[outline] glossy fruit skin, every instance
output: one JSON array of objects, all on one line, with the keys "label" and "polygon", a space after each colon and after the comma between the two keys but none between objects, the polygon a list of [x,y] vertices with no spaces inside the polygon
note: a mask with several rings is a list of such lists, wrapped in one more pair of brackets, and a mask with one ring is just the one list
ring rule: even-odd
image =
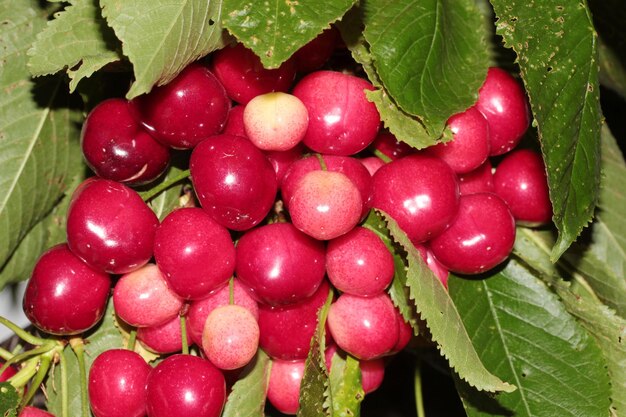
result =
[{"label": "glossy fruit skin", "polygon": [[202,346],[207,358],[218,368],[226,370],[232,370],[240,368],[248,364],[255,355],[259,344],[259,327],[256,319],[249,310],[244,307],[236,305],[226,305],[214,309],[208,316],[204,328],[202,338]]},{"label": "glossy fruit skin", "polygon": [[[182,346],[181,317],[177,316],[160,325],[149,327],[141,327],[137,328],[137,339],[143,347],[152,352],[160,354],[165,354],[181,352]],[[189,331],[187,331],[187,346],[193,344]]]},{"label": "glossy fruit skin", "polygon": [[324,280],[314,295],[298,303],[282,306],[271,306],[260,304],[259,309],[260,346],[271,358],[286,360],[297,360],[306,358],[310,347],[310,341],[315,331],[318,311],[326,301],[330,290],[329,284]]},{"label": "glossy fruit skin", "polygon": [[167,215],[157,229],[154,241],[154,256],[157,264],[168,282],[168,286],[180,297],[186,299],[199,299],[207,296],[213,291],[224,285],[233,274],[235,267],[235,248],[228,230],[211,218],[207,212],[200,208],[180,208]]},{"label": "glossy fruit skin", "polygon": [[202,207],[215,221],[231,230],[243,231],[251,228],[261,222],[273,205],[277,190],[276,174],[265,156],[248,140],[241,137],[223,134],[211,137],[198,145],[191,154],[190,163],[191,178],[198,198]]},{"label": "glossy fruit skin", "polygon": [[237,248],[236,274],[240,281],[250,289],[250,293],[257,301],[272,305],[288,304],[300,301],[312,295],[320,285],[324,277],[325,271],[325,248],[323,243],[305,234],[289,223],[273,223],[246,232],[238,241]]},{"label": "glossy fruit skin", "polygon": [[394,276],[394,262],[393,257],[381,239],[371,230],[357,226],[349,232],[328,242],[326,264],[329,280],[337,289],[345,293],[367,297],[377,295],[387,288]]},{"label": "glossy fruit skin", "polygon": [[367,298],[344,293],[331,305],[328,317],[328,327],[333,339],[340,348],[359,359],[368,360],[378,358],[391,351],[397,343],[399,333],[395,308],[387,294],[383,293],[376,296]]},{"label": "glossy fruit skin", "polygon": [[231,105],[230,101],[223,86],[211,71],[201,64],[191,63],[173,80],[167,84],[153,89],[150,93],[136,98],[133,102],[135,115],[149,133],[163,144],[176,149],[191,149],[201,141],[222,131],[226,122]]},{"label": "glossy fruit skin", "polygon": [[227,134],[244,137],[247,137],[243,120],[243,116],[245,108],[245,105],[236,105],[231,108],[227,121],[223,130],[222,129],[222,134]]},{"label": "glossy fruit skin", "polygon": [[391,132],[384,130],[380,130],[369,148],[378,151],[392,160],[398,159],[416,152],[416,149],[405,143],[397,140],[397,139]]},{"label": "glossy fruit skin", "polygon": [[226,388],[223,374],[207,360],[192,355],[174,355],[166,358],[155,367],[150,374],[147,381],[147,417],[193,416],[198,417],[219,417],[223,408],[226,397]]},{"label": "glossy fruit skin", "polygon": [[302,78],[294,88],[293,94],[301,100],[307,108],[309,116],[309,124],[307,132],[303,139],[303,143],[312,150],[320,153],[346,156],[355,154],[363,150],[370,145],[377,135],[380,123],[380,116],[375,105],[367,100],[364,91],[375,89],[368,81],[354,76],[332,71],[316,71]]},{"label": "glossy fruit skin", "polygon": [[486,118],[473,106],[462,112],[454,115],[448,120],[447,124],[453,134],[453,140],[445,143],[441,143],[431,147],[427,148],[427,152],[442,159],[458,174],[462,174],[467,173],[477,168],[486,161],[490,151],[490,138],[489,127]]},{"label": "glossy fruit skin", "polygon": [[111,282],[109,275],[91,268],[72,253],[66,244],[58,244],[42,254],[36,264],[24,294],[23,303],[24,312],[30,321],[38,328],[45,332],[57,335],[71,335],[81,333],[91,328],[102,318],[106,308]]},{"label": "glossy fruit skin", "polygon": [[55,417],[54,415],[45,411],[32,406],[26,406],[19,415],[19,417]]},{"label": "glossy fruit skin", "polygon": [[273,167],[276,174],[277,184],[279,189],[281,188],[283,180],[291,165],[302,157],[304,147],[300,143],[291,149],[286,151],[266,151],[265,154],[268,160]]},{"label": "glossy fruit skin", "polygon": [[286,361],[274,359],[271,367],[267,393],[267,398],[273,406],[283,414],[296,415],[299,405],[299,395],[301,383],[304,374],[305,364],[305,360],[291,361]]},{"label": "glossy fruit skin", "polygon": [[550,200],[546,173],[544,164],[540,154],[528,149],[521,149],[512,152],[506,156],[497,167],[494,177],[494,183],[495,193],[507,203],[517,223],[527,226],[538,226],[549,223],[552,217],[552,206]]},{"label": "glossy fruit skin", "polygon": [[128,101],[118,98],[113,98],[102,101],[91,111],[85,120],[81,133],[81,146],[83,154],[88,165],[98,176],[131,185],[139,185],[147,183],[155,179],[163,173],[169,164],[170,156],[170,150],[150,136],[139,124],[132,115],[131,108]]},{"label": "glossy fruit skin", "polygon": [[486,79],[479,91],[479,97],[475,107],[485,116],[489,125],[491,148],[490,155],[494,156],[503,154],[510,151],[518,144],[530,123],[530,113],[527,99],[521,86],[507,71],[492,66],[488,71]]},{"label": "glossy fruit skin", "polygon": [[356,226],[360,219],[363,211],[363,201],[356,185],[345,175],[339,172],[323,171],[319,170],[307,173],[298,184],[289,201],[289,210],[294,226],[308,235],[316,239],[323,240],[333,239],[346,233]]},{"label": "glossy fruit skin", "polygon": [[[188,313],[187,329],[192,339],[197,345],[202,346],[202,335],[205,323],[209,314],[215,309],[221,306],[230,304],[230,292],[229,285],[225,285],[220,289],[205,298],[191,302]],[[257,302],[250,296],[248,290],[240,283],[239,279],[234,278],[233,285],[233,298],[234,304],[244,307],[258,320],[259,315]]]},{"label": "glossy fruit skin", "polygon": [[414,244],[428,240],[444,231],[453,221],[457,213],[459,202],[458,182],[455,174],[449,166],[439,158],[423,154],[412,154],[389,163],[378,170],[373,177],[373,183],[372,206],[382,210],[391,216],[404,231]]},{"label": "glossy fruit skin", "polygon": [[234,46],[228,46],[218,51],[213,54],[212,69],[225,88],[229,97],[238,103],[245,104],[258,95],[275,91],[284,92],[288,91],[294,79],[296,71],[293,60],[288,60],[275,69],[264,69],[260,59],[250,50],[239,43]]},{"label": "glossy fruit skin", "polygon": [[476,169],[468,173],[459,175],[458,177],[460,194],[463,195],[478,193],[491,193],[495,192],[494,185],[494,181],[491,162],[488,159],[486,162]]},{"label": "glossy fruit skin", "polygon": [[373,156],[371,157],[367,157],[360,159],[359,160],[372,176],[373,176],[378,169],[385,165],[385,162],[381,159],[377,157]]},{"label": "glossy fruit skin", "polygon": [[441,281],[443,285],[447,288],[447,283],[449,275],[449,271],[435,258],[432,252],[428,246],[424,245],[417,244],[415,245],[419,252],[423,260],[434,275]]},{"label": "glossy fruit skin", "polygon": [[331,57],[336,47],[340,35],[336,28],[334,26],[325,30],[294,53],[294,59],[296,67],[299,72],[307,73],[321,68]]},{"label": "glossy fruit skin", "polygon": [[[10,378],[17,373],[17,371],[14,367],[10,365],[0,374],[0,382],[4,382],[8,380]],[[0,360],[0,367],[4,366],[5,362]]]},{"label": "glossy fruit skin", "polygon": [[452,272],[463,274],[478,274],[489,270],[506,260],[512,249],[515,238],[515,221],[506,203],[497,195],[489,193],[462,195],[458,215],[453,224],[444,232],[430,241],[429,246],[438,261]]},{"label": "glossy fruit skin", "polygon": [[98,270],[114,274],[123,274],[136,269],[147,263],[152,256],[154,235],[159,222],[155,214],[142,199],[137,192],[122,184],[114,181],[93,177],[84,181],[74,190],[67,214],[67,242],[73,253]]},{"label": "glossy fruit skin", "polygon": [[167,286],[166,278],[155,264],[148,264],[140,269],[124,275],[120,278],[114,288],[113,301],[116,313],[121,319],[132,326],[139,327],[151,327],[160,325],[175,318],[183,306],[183,300]]},{"label": "glossy fruit skin", "polygon": [[95,359],[89,371],[88,384],[89,400],[92,411],[96,417],[140,417],[146,414],[146,382],[152,369],[138,353],[125,349],[112,349],[103,352]]}]

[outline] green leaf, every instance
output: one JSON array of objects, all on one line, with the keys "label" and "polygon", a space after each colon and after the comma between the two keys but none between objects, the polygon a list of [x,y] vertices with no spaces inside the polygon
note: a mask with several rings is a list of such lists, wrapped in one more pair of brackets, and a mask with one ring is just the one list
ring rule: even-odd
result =
[{"label": "green leaf", "polygon": [[436,144],[439,138],[430,136],[426,131],[423,124],[415,117],[401,110],[387,92],[379,79],[373,64],[373,59],[368,46],[360,30],[362,24],[361,9],[355,8],[344,16],[341,22],[337,24],[345,44],[351,52],[352,56],[357,63],[361,64],[370,81],[377,89],[373,91],[366,91],[366,97],[375,104],[380,114],[381,119],[386,127],[397,139],[417,149],[425,148]]},{"label": "green leaf", "polygon": [[259,56],[265,68],[277,68],[300,48],[313,39],[332,23],[339,19],[355,4],[357,0],[328,0],[313,2],[286,1],[264,2],[259,2],[248,0],[224,0],[224,12],[223,25],[241,42]]},{"label": "green leaf", "polygon": [[66,240],[66,213],[71,197],[69,192],[77,187],[80,182],[84,179],[84,171],[76,175],[68,188],[68,193],[63,198],[60,203],[56,205],[50,213],[40,221],[29,231],[16,248],[12,255],[0,270],[0,290],[8,284],[25,280],[29,278],[36,262],[43,251],[47,250],[53,246]]},{"label": "green leaf", "polygon": [[447,119],[454,114],[463,111],[475,103],[478,97],[478,91],[486,76],[489,63],[489,56],[483,17],[474,0],[417,0],[401,2],[393,0],[373,0],[365,3],[365,38],[369,44],[378,75],[389,94],[404,112],[419,116],[431,136],[439,137],[443,132]]},{"label": "green leaf", "polygon": [[318,321],[316,331],[311,341],[311,346],[305,362],[305,367],[300,389],[299,408],[297,414],[298,417],[311,417],[316,416],[325,417],[331,414],[327,411],[332,408],[332,395],[329,388],[329,377],[325,362],[325,330],[327,317],[333,298],[333,291],[331,290],[325,303],[320,309],[318,313]]},{"label": "green leaf", "polygon": [[121,47],[114,33],[106,24],[101,15],[99,6],[96,0],[72,0],[64,10],[55,14],[55,18],[49,22],[44,30],[38,33],[36,41],[28,52],[29,57],[28,66],[32,75],[38,76],[51,74],[67,69],[70,80],[70,92],[74,90],[81,79],[89,76],[99,69],[110,63],[121,59],[120,51]]},{"label": "green leaf", "polygon": [[221,19],[222,8],[221,0],[187,0],[176,2],[165,0],[139,0],[130,2],[122,0],[101,0],[102,14],[122,43],[123,52],[134,66],[135,81],[125,97],[130,99],[150,91],[154,85],[164,85],[173,79],[190,63],[223,46]]},{"label": "green leaf", "polygon": [[333,407],[332,414],[333,417],[360,417],[360,407],[365,395],[362,386],[362,381],[359,361],[350,355],[346,355],[345,359],[338,354],[333,355],[330,373],[330,384],[332,395],[332,403]]},{"label": "green leaf", "polygon": [[[110,299],[103,319],[98,325],[83,336],[85,340],[85,356],[87,375],[93,362],[101,352],[111,349],[123,348],[123,339],[114,322],[114,316],[113,303]],[[81,405],[79,369],[76,356],[68,344],[63,351],[63,358],[66,362],[69,392],[69,415],[74,416],[81,416]],[[61,386],[61,367],[57,364],[52,375],[48,380],[46,384],[47,397],[47,409],[55,415],[61,416],[62,403]]]},{"label": "green leaf", "polygon": [[3,21],[0,30],[0,60],[2,67],[0,74],[0,131],[0,189],[0,237],[0,265],[4,265],[26,233],[51,210],[68,190],[68,186],[74,175],[83,168],[79,144],[79,129],[80,113],[69,108],[68,98],[59,92],[63,89],[59,78],[48,78],[32,81],[26,67],[27,53],[36,35],[46,25],[46,16],[39,11],[35,0],[16,3],[5,1],[0,4],[0,12]]},{"label": "green leaf", "polygon": [[547,171],[550,194],[554,213],[553,220],[559,231],[559,237],[552,251],[552,261],[557,260],[576,238],[591,219],[597,199],[600,175],[599,155],[601,118],[599,98],[597,39],[588,9],[583,2],[551,0],[516,2],[508,0],[491,0],[498,19],[497,30],[504,39],[506,46],[513,48],[517,54],[522,77],[524,81],[536,122]]},{"label": "green leaf", "polygon": [[[184,186],[181,182],[177,182],[147,202],[161,221],[166,216],[175,209],[181,206],[181,194]],[[172,163],[165,174],[154,182],[150,183],[148,187],[142,187],[139,189],[140,195],[145,192],[149,192],[153,188],[158,187],[169,182],[174,178],[178,177],[186,170],[183,166],[184,160],[189,155],[176,153],[172,157]]]},{"label": "green leaf", "polygon": [[460,377],[478,390],[511,392],[515,390],[515,386],[503,381],[486,369],[473,346],[470,338],[456,307],[442,283],[430,270],[406,235],[392,218],[382,212],[386,220],[391,234],[395,241],[404,247],[407,252],[408,269],[407,274],[407,282],[410,292],[410,296],[415,302],[417,311],[430,329],[433,341],[437,342],[440,352],[447,358],[450,365]]},{"label": "green leaf", "polygon": [[579,274],[575,275],[575,279],[572,283],[566,282],[561,278],[559,265],[555,265],[550,262],[550,246],[553,240],[549,232],[520,229],[517,236],[514,251],[515,255],[522,260],[548,283],[552,286],[560,297],[566,309],[573,315],[578,318],[583,327],[593,336],[600,347],[607,363],[612,389],[611,401],[615,416],[626,416],[626,343],[626,319],[618,316],[594,297],[581,296],[573,290],[575,284],[584,288],[590,288]]},{"label": "green leaf", "polygon": [[477,393],[475,398],[465,398],[465,406],[469,416],[504,415],[527,416],[606,416],[609,408],[610,387],[603,356],[595,342],[567,311],[557,298],[538,278],[516,261],[510,260],[503,270],[483,279],[464,279],[452,276],[449,282],[450,294],[453,298],[483,362],[493,372],[504,379],[514,381],[519,390],[512,393],[501,393],[496,397],[497,403],[508,412],[496,413],[486,411],[484,397]]},{"label": "green leaf", "polygon": [[268,356],[263,350],[259,349],[255,357],[246,367],[237,381],[232,388],[226,402],[222,417],[263,417],[270,371],[271,366],[271,362]]},{"label": "green leaf", "polygon": [[8,382],[0,382],[0,415],[6,417],[15,417],[17,414],[17,409],[19,405],[20,399],[19,395],[16,389]]}]

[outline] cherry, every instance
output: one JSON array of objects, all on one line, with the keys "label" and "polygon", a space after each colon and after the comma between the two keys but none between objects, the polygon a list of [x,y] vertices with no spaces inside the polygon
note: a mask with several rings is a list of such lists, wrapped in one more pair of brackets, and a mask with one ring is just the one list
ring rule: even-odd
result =
[{"label": "cherry", "polygon": [[237,105],[231,108],[226,124],[222,132],[224,134],[228,134],[237,136],[246,137],[243,115],[244,115],[245,105]]},{"label": "cherry", "polygon": [[296,67],[299,72],[307,73],[321,68],[329,59],[335,50],[339,36],[338,30],[333,25],[330,28],[325,30],[298,50],[293,55]]},{"label": "cherry", "polygon": [[157,264],[164,275],[170,288],[179,296],[186,299],[197,299],[205,297],[218,288],[225,284],[232,275],[235,268],[235,248],[229,233],[225,227],[219,224],[205,211],[200,208],[180,208],[167,215],[156,231],[154,242],[154,256]]},{"label": "cherry", "polygon": [[522,87],[507,71],[492,66],[488,71],[486,79],[479,91],[479,97],[475,107],[486,117],[489,126],[491,147],[490,156],[500,155],[510,151],[518,144],[530,124],[530,114],[526,97]]},{"label": "cherry", "polygon": [[260,304],[259,309],[260,347],[273,358],[288,360],[306,359],[310,346],[310,342],[316,328],[318,310],[324,305],[330,291],[330,286],[324,280],[314,295],[297,303],[281,306],[271,306]]},{"label": "cherry", "polygon": [[378,151],[392,160],[398,159],[416,152],[416,150],[409,145],[400,141],[391,133],[385,130],[380,130],[371,145],[371,148]]},{"label": "cherry", "polygon": [[380,117],[376,106],[366,99],[365,90],[375,89],[368,81],[358,77],[333,71],[318,71],[309,74],[299,81],[293,90],[293,94],[301,100],[307,108],[309,116],[309,126],[302,143],[316,152],[337,155],[353,155],[365,149],[376,137],[380,123]]},{"label": "cherry", "polygon": [[[17,371],[14,367],[10,365],[0,374],[0,382],[4,382],[8,380],[10,378],[17,373]],[[4,362],[0,361],[0,367],[4,366]]]},{"label": "cherry", "polygon": [[506,260],[512,249],[515,238],[515,221],[506,203],[497,195],[489,193],[480,193],[462,196],[457,218],[447,230],[431,240],[430,247],[437,260],[451,271],[462,274],[475,274],[484,272],[489,270]]},{"label": "cherry", "polygon": [[19,415],[19,417],[55,417],[54,415],[45,411],[32,406],[25,406]]},{"label": "cherry", "polygon": [[366,157],[359,160],[365,167],[372,176],[374,175],[376,171],[384,165],[385,165],[385,162],[381,159],[375,156],[371,156],[373,157]]},{"label": "cherry", "polygon": [[66,244],[59,244],[44,252],[38,260],[26,288],[23,299],[23,309],[29,320],[38,328],[49,333],[59,335],[69,335],[81,333],[91,328],[103,317],[108,299],[111,282],[109,275],[91,268],[72,253]]},{"label": "cherry", "polygon": [[308,127],[308,112],[303,103],[295,96],[281,92],[273,92],[256,96],[245,106],[244,115],[244,126],[246,134],[253,144],[263,151],[286,151],[296,146],[302,139]]},{"label": "cherry", "polygon": [[88,389],[90,405],[95,417],[138,417],[145,416],[146,410],[146,383],[152,368],[148,365],[140,355],[132,351],[124,349],[110,349],[97,356],[89,370]]},{"label": "cherry", "polygon": [[[372,392],[379,388],[383,381],[385,372],[385,361],[382,357],[377,359],[367,360],[359,360],[359,366],[361,373],[361,383],[364,393],[367,394]],[[325,360],[326,366],[330,373],[332,366],[332,360],[335,355],[345,356],[345,352],[340,351],[334,343],[330,343],[325,352]]]},{"label": "cherry", "polygon": [[296,72],[293,60],[288,60],[275,69],[264,69],[258,56],[239,43],[233,46],[228,46],[218,51],[213,54],[212,69],[225,88],[229,97],[240,104],[245,104],[258,95],[275,91],[286,92],[290,87]]},{"label": "cherry", "polygon": [[455,174],[445,162],[438,158],[421,153],[407,156],[391,162],[380,168],[373,177],[372,207],[381,209],[391,216],[404,231],[414,244],[423,242],[439,234],[447,228],[455,218],[458,209],[459,199],[458,182]]},{"label": "cherry", "polygon": [[140,269],[124,275],[119,280],[115,286],[113,296],[115,311],[120,318],[130,325],[138,327],[151,327],[163,324],[177,316],[183,304],[183,300],[176,295],[168,286],[165,278],[157,266],[153,264],[148,264]]},{"label": "cherry", "polygon": [[346,234],[328,242],[326,265],[330,282],[339,290],[345,293],[363,296],[371,296],[379,294],[387,288],[394,276],[394,261],[393,257],[381,239],[373,232],[365,228],[357,226]]},{"label": "cherry", "polygon": [[260,223],[273,205],[277,190],[276,174],[265,156],[246,138],[223,134],[214,136],[202,142],[193,150],[190,160],[191,179],[202,208],[218,223],[230,229],[239,231],[246,230]]},{"label": "cherry", "polygon": [[391,351],[397,345],[399,333],[395,308],[387,294],[383,293],[367,298],[344,293],[331,305],[328,317],[328,326],[333,339],[340,348],[359,359],[370,360],[381,356]]},{"label": "cherry", "polygon": [[489,126],[484,116],[475,107],[471,107],[461,113],[456,114],[450,117],[448,121],[448,126],[453,134],[453,140],[445,143],[438,144],[427,149],[428,153],[439,157],[447,163],[456,173],[460,174],[467,173],[477,168],[486,161],[490,151],[490,143]]},{"label": "cherry", "polygon": [[507,203],[517,223],[527,226],[537,226],[549,223],[552,217],[552,206],[550,200],[546,173],[544,164],[540,154],[528,149],[521,149],[506,155],[497,167],[494,177],[494,183],[495,193]]},{"label": "cherry", "polygon": [[147,417],[191,416],[198,417],[220,417],[226,398],[226,389],[224,376],[218,369],[207,360],[195,356],[178,354],[166,358],[153,369],[148,378],[146,386],[147,394]]},{"label": "cherry", "polygon": [[113,98],[102,101],[89,113],[83,125],[81,135],[81,145],[84,157],[89,167],[100,177],[133,185],[138,185],[150,182],[162,174],[168,166],[170,158],[170,149],[159,143],[146,132],[133,117],[128,100]]},{"label": "cherry", "polygon": [[413,329],[410,324],[406,322],[398,310],[396,310],[396,321],[398,325],[398,340],[396,344],[388,354],[395,354],[399,352],[405,348],[411,340],[413,336]]},{"label": "cherry", "polygon": [[310,236],[322,240],[332,239],[348,232],[359,222],[363,209],[363,202],[360,192],[353,182],[345,175],[339,172],[323,171],[308,172],[297,185],[289,201],[289,209],[294,226]]},{"label": "cherry", "polygon": [[268,385],[267,398],[273,406],[283,414],[296,415],[299,405],[299,398],[301,382],[304,374],[305,364],[305,360],[289,361],[274,359],[271,367]]},{"label": "cherry", "polygon": [[176,78],[166,85],[154,88],[151,92],[135,99],[133,103],[136,116],[151,135],[167,146],[178,149],[191,149],[204,139],[221,132],[226,122],[231,105],[224,88],[215,76],[204,65],[194,63],[187,66]]},{"label": "cherry", "polygon": [[[190,305],[188,313],[187,329],[193,341],[200,346],[202,346],[202,336],[205,323],[209,314],[215,309],[221,306],[230,304],[230,290],[229,285],[225,285],[220,289],[203,299],[194,301]],[[259,315],[257,302],[250,297],[249,293],[242,285],[236,277],[233,281],[233,298],[234,304],[247,308],[256,320]]]},{"label": "cherry", "polygon": [[428,267],[433,273],[441,282],[447,289],[447,283],[449,275],[449,270],[439,262],[434,256],[431,250],[427,246],[418,244],[414,246],[418,249],[418,250],[422,258],[426,263]]},{"label": "cherry", "polygon": [[218,307],[208,315],[204,328],[202,338],[202,346],[207,358],[218,368],[228,370],[238,369],[246,365],[256,354],[259,344],[259,327],[256,319],[249,310],[244,307],[232,304]]},{"label": "cherry", "polygon": [[492,166],[489,160],[488,160],[479,167],[469,173],[458,175],[460,195],[479,193],[495,192],[494,187],[492,170]]},{"label": "cherry", "polygon": [[80,184],[73,193],[67,213],[67,241],[71,251],[95,269],[114,274],[123,274],[136,269],[147,263],[152,256],[154,234],[158,225],[158,219],[154,213],[135,191],[125,185],[109,180],[92,177]]},{"label": "cherry", "polygon": [[257,228],[247,232],[240,238],[237,247],[237,261],[236,272],[237,276],[250,290],[251,295],[259,301],[268,304],[286,304],[296,302],[311,296],[317,289],[323,280],[325,272],[325,248],[323,243],[312,238],[297,229],[291,223],[274,223]]},{"label": "cherry", "polygon": [[[162,324],[150,327],[139,327],[137,330],[137,340],[149,351],[160,354],[165,354],[179,352],[182,350],[182,337],[180,316],[177,316]],[[189,332],[187,332],[187,346],[193,343]]]},{"label": "cherry", "polygon": [[268,160],[273,167],[276,174],[278,188],[282,187],[282,182],[292,163],[296,162],[301,158],[303,150],[303,146],[299,144],[292,149],[285,151],[266,151],[265,154]]}]

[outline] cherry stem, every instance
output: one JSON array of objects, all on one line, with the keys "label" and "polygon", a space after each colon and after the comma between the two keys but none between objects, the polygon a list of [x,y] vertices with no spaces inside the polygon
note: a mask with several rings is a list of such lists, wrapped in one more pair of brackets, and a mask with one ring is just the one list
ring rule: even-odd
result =
[{"label": "cherry stem", "polygon": [[416,408],[418,417],[425,417],[425,412],[424,408],[422,387],[421,366],[421,361],[418,359],[415,365],[414,370],[414,387]]},{"label": "cherry stem", "polygon": [[14,355],[10,352],[5,349],[0,347],[0,358],[4,360],[5,361],[10,360]]},{"label": "cherry stem", "polygon": [[87,395],[87,376],[85,363],[84,350],[84,342],[81,336],[76,336],[71,338],[70,338],[69,342],[76,357],[78,362],[79,370],[80,385],[81,399],[81,404],[82,416],[89,417],[89,407]]},{"label": "cherry stem", "polygon": [[139,193],[143,200],[147,201],[153,198],[160,193],[166,190],[177,183],[189,177],[190,175],[190,170],[188,169],[181,172],[177,175],[170,178],[165,179],[162,183],[154,187],[149,190]]},{"label": "cherry stem", "polygon": [[315,155],[318,160],[320,164],[322,172],[323,171],[328,171],[327,166],[322,155],[318,153],[315,154]]},{"label": "cherry stem", "polygon": [[231,277],[229,281],[229,303],[230,305],[234,305],[235,304],[234,297],[234,277]]},{"label": "cherry stem", "polygon": [[188,356],[189,352],[189,347],[187,341],[186,319],[184,315],[181,315],[180,318],[181,333],[182,353]]},{"label": "cherry stem", "polygon": [[378,149],[374,149],[373,152],[374,155],[383,161],[383,162],[388,163],[392,161],[393,160],[379,150]]},{"label": "cherry stem", "polygon": [[0,324],[2,324],[8,328],[12,331],[19,337],[26,342],[32,345],[37,346],[44,344],[45,340],[37,337],[29,333],[23,329],[19,326],[7,319],[1,316],[0,317]]},{"label": "cherry stem", "polygon": [[29,403],[47,375],[49,369],[52,361],[52,356],[54,355],[54,351],[51,351],[37,358],[38,369],[33,380],[30,388],[27,394],[22,399],[20,409],[24,407]]},{"label": "cherry stem", "polygon": [[19,389],[27,384],[36,373],[38,368],[40,358],[37,355],[37,357],[29,359],[25,364],[19,371],[18,373],[14,375],[10,378],[8,380],[14,387]]},{"label": "cherry stem", "polygon": [[133,351],[134,351],[136,342],[137,330],[138,329],[134,328],[130,331],[129,335],[129,339],[127,345],[127,349]]},{"label": "cherry stem", "polygon": [[7,360],[4,365],[0,369],[0,374],[2,374],[11,364],[23,361],[30,357],[44,354],[52,350],[54,346],[52,343],[47,343],[42,346],[23,352],[22,354],[16,355]]}]

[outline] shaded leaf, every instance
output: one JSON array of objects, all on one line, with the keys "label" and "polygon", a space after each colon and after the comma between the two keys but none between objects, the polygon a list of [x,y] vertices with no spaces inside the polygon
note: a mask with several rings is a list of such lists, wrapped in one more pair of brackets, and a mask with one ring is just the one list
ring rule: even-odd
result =
[{"label": "shaded leaf", "polygon": [[120,51],[121,46],[114,33],[106,24],[100,13],[100,9],[97,0],[72,0],[64,10],[55,14],[55,18],[48,23],[44,30],[38,33],[37,38],[32,47],[28,52],[29,57],[28,66],[31,73],[36,76],[52,74],[66,69],[70,78],[70,91],[74,90],[81,79],[89,76],[99,69],[110,63],[121,59]]},{"label": "shaded leaf", "polygon": [[332,404],[333,408],[332,413],[332,417],[359,417],[361,403],[365,396],[362,386],[362,382],[359,360],[349,355],[344,358],[337,354],[333,355],[330,373],[330,384],[332,395]]},{"label": "shaded leaf", "polygon": [[17,410],[20,400],[18,392],[9,382],[0,382],[0,415],[6,417],[15,417],[17,414]]},{"label": "shaded leaf", "polygon": [[83,168],[79,144],[79,131],[80,113],[69,109],[68,97],[61,93],[63,87],[59,78],[49,78],[32,81],[26,66],[27,58],[26,51],[30,48],[35,36],[46,25],[46,17],[38,10],[37,1],[5,2],[0,3],[0,15],[4,16],[0,30],[0,61],[2,65],[0,72],[0,87],[4,93],[0,97],[0,184],[0,238],[0,266],[4,265],[19,243],[31,228],[41,220],[58,202],[67,191],[74,175]]},{"label": "shaded leaf", "polygon": [[390,96],[383,86],[377,74],[373,64],[373,59],[368,46],[360,30],[362,23],[361,10],[356,8],[346,14],[341,22],[337,24],[345,44],[349,49],[355,61],[361,64],[371,83],[376,87],[376,91],[366,91],[366,97],[376,105],[385,126],[397,139],[417,149],[421,149],[436,144],[439,138],[430,136],[418,119],[400,109]]},{"label": "shaded leaf", "polygon": [[264,67],[269,68],[277,68],[301,47],[313,39],[332,23],[339,19],[355,4],[357,0],[327,0],[312,2],[287,1],[265,2],[257,2],[249,0],[223,0],[225,12],[223,19],[224,26],[241,42],[259,56]]},{"label": "shaded leaf", "polygon": [[483,17],[474,0],[417,0],[402,2],[391,0],[373,0],[365,3],[365,38],[369,44],[377,74],[391,97],[407,113],[418,116],[431,136],[439,137],[443,132],[447,119],[454,114],[463,111],[475,103],[478,97],[478,91],[486,76],[489,63],[489,59],[485,27]]},{"label": "shaded leaf", "polygon": [[259,349],[255,357],[245,368],[229,394],[221,417],[263,417],[267,390],[271,366],[271,362],[268,356],[263,350]]},{"label": "shaded leaf", "polygon": [[497,31],[504,39],[506,46],[514,49],[518,56],[518,61],[536,122],[547,172],[551,199],[554,213],[553,220],[559,231],[559,236],[552,252],[553,261],[559,258],[576,238],[591,219],[597,199],[600,175],[599,155],[601,116],[599,99],[597,39],[588,9],[583,2],[549,0],[522,2],[514,2],[507,0],[491,0],[497,17]]},{"label": "shaded leaf", "polygon": [[394,240],[403,246],[407,252],[408,269],[407,274],[407,284],[409,288],[411,299],[415,301],[417,311],[430,329],[432,340],[436,342],[442,355],[447,358],[450,365],[462,379],[479,390],[511,392],[515,390],[515,386],[503,381],[486,369],[473,346],[467,331],[456,307],[442,283],[430,270],[406,235],[392,218],[382,213],[387,222],[390,233]]},{"label": "shaded leaf", "polygon": [[102,14],[122,43],[123,53],[134,66],[135,81],[125,97],[130,99],[150,91],[153,86],[167,84],[190,63],[223,46],[221,19],[222,7],[221,0],[187,0],[176,2],[165,0],[139,0],[130,2],[121,0],[101,0]]},{"label": "shaded leaf", "polygon": [[469,416],[504,415],[527,416],[606,416],[608,411],[610,387],[603,356],[595,342],[578,324],[556,297],[538,278],[516,261],[510,260],[503,270],[483,279],[466,279],[451,277],[449,284],[450,294],[457,306],[481,359],[490,370],[502,378],[513,381],[519,389],[514,393],[500,393],[496,398],[499,405],[507,411],[494,412],[482,409],[485,405],[480,396],[465,398],[465,406]]},{"label": "shaded leaf", "polygon": [[[174,183],[166,189],[148,201],[148,205],[150,206],[161,221],[166,216],[175,209],[181,206],[181,195],[185,182],[182,180]],[[179,178],[186,169],[184,166],[187,162],[188,154],[175,153],[172,157],[172,163],[165,174],[155,181],[146,186],[137,189],[142,196],[150,192],[153,188],[160,187],[164,184],[171,183],[174,179]]]}]

